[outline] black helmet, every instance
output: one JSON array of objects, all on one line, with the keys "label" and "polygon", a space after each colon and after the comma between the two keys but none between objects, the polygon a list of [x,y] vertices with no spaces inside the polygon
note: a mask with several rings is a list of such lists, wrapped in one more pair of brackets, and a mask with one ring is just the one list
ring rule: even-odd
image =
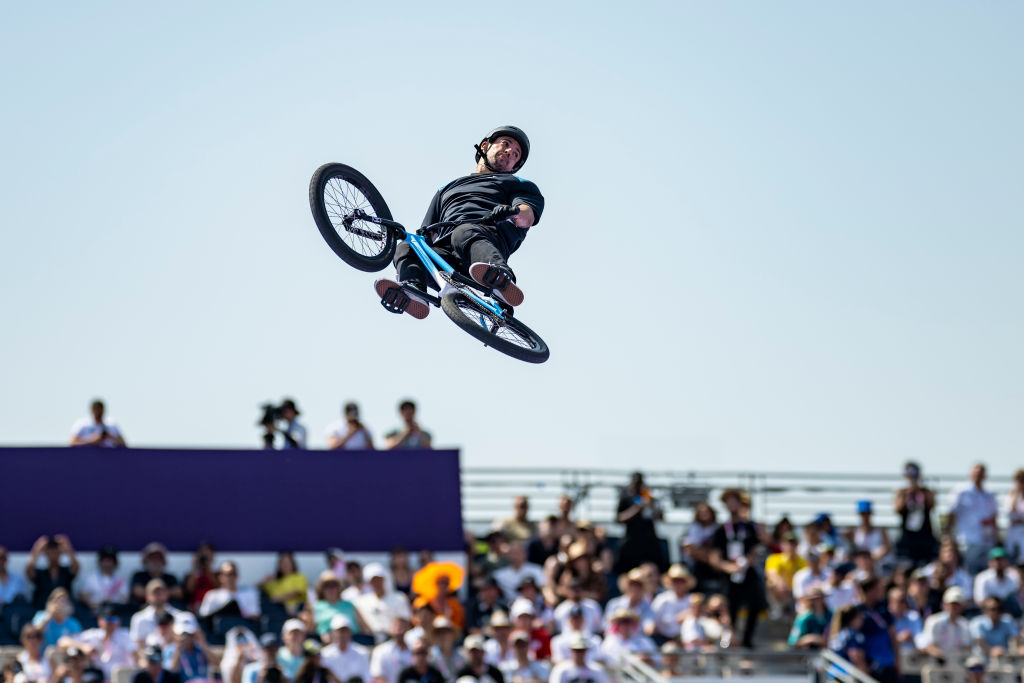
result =
[{"label": "black helmet", "polygon": [[481,147],[483,141],[494,142],[498,137],[505,136],[511,137],[519,143],[522,151],[521,157],[512,170],[513,173],[518,171],[524,164],[528,157],[530,149],[530,144],[527,135],[520,129],[514,126],[502,126],[493,130],[486,136],[475,147],[477,151],[475,158],[477,162],[484,156]]}]

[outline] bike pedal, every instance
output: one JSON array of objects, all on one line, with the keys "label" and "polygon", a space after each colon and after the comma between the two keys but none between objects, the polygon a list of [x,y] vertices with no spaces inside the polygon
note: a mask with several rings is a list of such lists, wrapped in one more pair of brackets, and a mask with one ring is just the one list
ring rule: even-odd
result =
[{"label": "bike pedal", "polygon": [[392,287],[387,290],[381,299],[381,304],[387,311],[397,314],[401,314],[405,312],[410,302],[410,297],[400,288]]}]

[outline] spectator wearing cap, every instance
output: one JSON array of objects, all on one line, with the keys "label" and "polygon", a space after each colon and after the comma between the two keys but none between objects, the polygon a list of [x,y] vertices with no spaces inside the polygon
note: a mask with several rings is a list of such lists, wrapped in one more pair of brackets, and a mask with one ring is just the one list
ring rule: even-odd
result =
[{"label": "spectator wearing cap", "polygon": [[145,648],[144,655],[144,668],[133,676],[132,683],[182,683],[179,674],[166,670],[163,666],[163,656],[162,649],[158,646],[153,645]]},{"label": "spectator wearing cap", "polygon": [[584,596],[600,603],[604,601],[608,588],[607,580],[594,554],[583,540],[578,540],[570,544],[566,551],[566,563],[552,573],[557,576],[559,597],[568,597],[569,593],[568,588],[569,584],[575,581],[579,583]]},{"label": "spectator wearing cap", "polygon": [[600,647],[602,642],[600,637],[587,629],[583,610],[576,606],[569,613],[567,626],[557,635],[551,639],[551,661],[555,663],[571,659],[571,643],[581,638],[585,639],[589,644],[587,662],[595,662],[600,661],[601,657]]},{"label": "spectator wearing cap", "polygon": [[112,421],[104,416],[105,406],[103,402],[97,399],[90,404],[90,416],[79,419],[72,426],[69,446],[91,446],[112,448],[125,447],[126,443],[118,426]]},{"label": "spectator wearing cap", "polygon": [[512,625],[507,613],[500,611],[496,611],[492,615],[487,628],[490,636],[484,643],[485,657],[489,663],[500,667],[501,663],[514,657],[509,637],[512,631]]},{"label": "spectator wearing cap", "polygon": [[547,664],[537,661],[530,657],[529,647],[530,643],[530,634],[524,631],[515,631],[509,635],[513,648],[514,657],[501,663],[499,669],[506,681],[521,681],[525,683],[543,683],[547,681],[550,674],[550,668]]},{"label": "spectator wearing cap", "polygon": [[932,511],[935,506],[935,493],[920,483],[921,473],[920,467],[916,462],[910,461],[904,465],[904,476],[907,484],[895,492],[894,509],[900,520],[900,536],[896,545],[897,555],[910,561],[915,569],[935,559],[938,545],[932,523]]},{"label": "spectator wearing cap", "polygon": [[893,624],[898,650],[906,652],[916,651],[916,641],[923,628],[923,621],[919,613],[911,608],[904,589],[897,587],[891,587],[887,594],[888,609],[893,619]]},{"label": "spectator wearing cap", "polygon": [[521,495],[515,497],[513,501],[513,517],[496,521],[493,527],[503,533],[507,539],[524,543],[538,534],[538,524],[528,518],[529,510],[529,499],[525,496]]},{"label": "spectator wearing cap", "polygon": [[115,607],[109,603],[100,606],[97,611],[98,627],[86,630],[75,638],[76,645],[91,657],[93,662],[103,670],[106,680],[114,681],[113,671],[118,668],[134,668],[137,645],[132,639],[127,629],[122,627],[121,619]]},{"label": "spectator wearing cap", "polygon": [[117,571],[118,565],[117,549],[110,544],[101,548],[97,556],[97,569],[84,577],[82,585],[79,591],[79,600],[91,608],[95,608],[104,603],[126,604],[129,599],[129,585],[127,580]]},{"label": "spectator wearing cap", "polygon": [[609,678],[599,666],[588,661],[588,654],[591,649],[591,643],[581,635],[569,642],[570,658],[559,662],[553,667],[549,678],[549,683],[609,683]]},{"label": "spectator wearing cap", "polygon": [[843,544],[844,540],[838,529],[833,524],[829,513],[824,511],[818,513],[814,518],[813,523],[820,531],[822,542],[830,544],[832,547],[844,551]]},{"label": "spectator wearing cap", "polygon": [[41,629],[44,635],[44,647],[56,645],[59,639],[66,636],[73,636],[82,632],[82,626],[73,615],[74,608],[68,591],[63,588],[55,588],[47,601],[44,609],[36,613],[32,621],[33,625]]},{"label": "spectator wearing cap", "polygon": [[321,663],[340,681],[349,681],[355,678],[365,682],[370,680],[370,657],[367,648],[352,641],[353,632],[351,619],[344,615],[337,615],[331,619],[330,643],[321,652]]},{"label": "spectator wearing cap", "polygon": [[1010,615],[1004,613],[1001,601],[996,597],[989,597],[980,603],[982,607],[982,613],[971,620],[969,626],[975,649],[983,654],[988,658],[1003,656],[1010,653],[1016,654],[1018,650],[1019,636],[1019,629]]},{"label": "spectator wearing cap", "polygon": [[358,404],[349,402],[344,405],[341,418],[329,424],[326,430],[327,447],[331,450],[375,450],[371,433],[360,420]]},{"label": "spectator wearing cap", "polygon": [[268,632],[260,636],[259,640],[262,653],[262,657],[246,664],[242,669],[239,683],[274,683],[274,679],[283,675],[276,661],[276,657],[281,645],[280,639],[276,633]]},{"label": "spectator wearing cap", "polygon": [[832,616],[826,605],[824,593],[820,587],[814,586],[799,601],[800,608],[790,631],[787,643],[790,648],[818,650],[827,647],[828,632]]},{"label": "spectator wearing cap", "polygon": [[608,601],[605,610],[605,631],[609,628],[612,615],[621,610],[626,610],[636,613],[640,620],[639,624],[642,631],[646,633],[655,628],[655,615],[644,593],[644,575],[640,568],[635,568],[626,574],[619,577],[618,585],[621,595]]},{"label": "spectator wearing cap", "polygon": [[306,629],[302,621],[295,618],[286,620],[282,627],[282,638],[283,646],[277,650],[276,661],[286,679],[290,681],[294,681],[305,656],[303,645],[306,635]]},{"label": "spectator wearing cap", "polygon": [[962,589],[955,586],[946,590],[943,596],[943,611],[930,616],[925,620],[922,631],[917,643],[919,649],[939,659],[945,659],[965,652],[971,647],[972,641],[968,622],[963,616],[966,596]]},{"label": "spectator wearing cap", "polygon": [[976,574],[984,570],[988,553],[996,544],[998,537],[997,515],[998,508],[995,496],[992,492],[985,489],[986,467],[981,463],[976,463],[972,468],[969,481],[954,487],[950,497],[950,506],[946,523],[947,530],[953,531],[969,573]]},{"label": "spectator wearing cap", "polygon": [[977,575],[974,580],[973,591],[974,602],[979,606],[989,597],[998,598],[1005,609],[1011,615],[1018,618],[1021,614],[1021,608],[1017,597],[1021,587],[1021,578],[1017,569],[1009,566],[1007,554],[1004,548],[997,546],[988,553],[988,568]]},{"label": "spectator wearing cap", "polygon": [[449,619],[443,616],[437,616],[432,623],[433,635],[433,646],[430,652],[430,662],[442,674],[445,679],[450,681],[454,680],[456,673],[464,666],[466,661],[463,654],[456,645],[457,637],[455,627]]},{"label": "spectator wearing cap", "polygon": [[429,432],[421,428],[416,418],[417,406],[413,401],[406,399],[399,404],[398,408],[402,421],[402,426],[391,431],[385,435],[386,450],[405,449],[432,449],[432,436]]},{"label": "spectator wearing cap", "polygon": [[206,639],[193,614],[182,612],[176,618],[173,627],[174,640],[164,648],[163,652],[165,669],[179,674],[183,681],[206,680],[211,678],[210,671],[218,668],[221,660],[208,646]]},{"label": "spectator wearing cap", "polygon": [[609,662],[618,663],[625,654],[645,655],[655,657],[657,653],[657,648],[652,640],[639,631],[639,615],[627,608],[623,607],[612,613],[609,618],[610,624],[603,640],[601,647],[604,658]]},{"label": "spectator wearing cap", "polygon": [[398,678],[401,671],[412,664],[412,656],[411,651],[405,639],[411,625],[408,617],[396,616],[392,621],[390,629],[390,639],[374,647],[370,659],[369,672],[374,683],[398,683]]},{"label": "spectator wearing cap", "polygon": [[795,574],[807,565],[806,561],[797,553],[797,536],[791,531],[784,534],[780,540],[781,548],[780,552],[769,555],[765,561],[765,578],[768,597],[773,617],[777,618],[784,613],[789,613],[794,605],[793,579]]},{"label": "spectator wearing cap", "polygon": [[[481,683],[505,683],[505,677],[499,669],[485,661],[484,638],[478,634],[472,634],[465,639],[463,649],[466,660],[465,664],[456,673],[456,679],[467,676]],[[528,653],[529,639],[528,635],[525,649]]]},{"label": "spectator wearing cap", "polygon": [[342,589],[340,581],[331,570],[326,570],[321,573],[316,586],[316,593],[317,599],[313,606],[313,618],[316,624],[317,632],[321,635],[329,634],[331,620],[337,615],[346,616],[352,624],[354,632],[358,634],[369,633],[369,627],[354,604],[341,597]]},{"label": "spectator wearing cap", "polygon": [[21,575],[9,573],[7,569],[8,553],[6,547],[0,546],[0,610],[6,605],[21,599],[27,599],[27,586]]},{"label": "spectator wearing cap", "polygon": [[411,643],[410,652],[413,664],[400,671],[397,683],[446,683],[447,679],[437,668],[431,665],[429,657],[430,651],[428,643],[421,639]]},{"label": "spectator wearing cap", "polygon": [[207,592],[199,608],[199,615],[205,618],[211,618],[217,616],[239,616],[249,619],[258,619],[261,613],[260,596],[254,587],[240,586],[237,564],[228,560],[220,564],[217,574],[220,586]]},{"label": "spectator wearing cap", "polygon": [[828,587],[833,572],[824,560],[823,556],[826,550],[826,546],[821,546],[809,548],[806,554],[806,565],[793,574],[792,585],[793,596],[798,599],[807,594],[811,588],[818,587],[824,589]]},{"label": "spectator wearing cap", "polygon": [[77,645],[72,644],[62,650],[59,659],[64,660],[54,672],[53,683],[100,683],[104,680],[102,671],[92,666],[88,656]]},{"label": "spectator wearing cap", "polygon": [[[34,585],[33,596],[33,604],[38,610],[43,608],[55,588],[62,588],[70,594],[72,582],[79,573],[80,566],[70,541],[64,534],[54,536],[41,536],[32,547],[25,568],[26,578]],[[37,565],[41,554],[45,557],[46,565],[42,570]],[[62,560],[66,556],[67,560],[66,565]]]},{"label": "spectator wearing cap", "polygon": [[657,595],[651,603],[655,632],[662,638],[673,639],[678,637],[680,632],[680,619],[689,607],[690,597],[690,592],[694,587],[696,582],[686,567],[680,564],[673,564],[662,578],[662,582],[666,589]]},{"label": "spectator wearing cap", "polygon": [[872,519],[872,504],[870,500],[859,500],[856,505],[856,511],[860,518],[860,523],[847,531],[846,538],[852,551],[868,551],[876,564],[882,562],[889,554],[892,548],[888,535],[885,529],[874,525]]},{"label": "spectator wearing cap", "polygon": [[530,636],[530,651],[535,660],[549,660],[551,652],[550,648],[551,636],[538,621],[535,607],[530,601],[519,598],[512,605],[510,614],[514,629],[528,632]]},{"label": "spectator wearing cap", "polygon": [[734,625],[741,609],[747,609],[741,645],[753,649],[757,619],[763,603],[761,592],[761,580],[754,566],[756,562],[755,553],[759,545],[759,536],[757,526],[748,518],[750,499],[745,491],[736,488],[723,490],[721,500],[728,510],[730,516],[716,531],[712,537],[709,558],[711,565],[729,577],[727,595],[730,608],[730,618]]},{"label": "spectator wearing cap", "polygon": [[276,565],[274,573],[268,575],[260,582],[259,587],[267,596],[270,601],[284,606],[289,615],[294,616],[300,607],[305,603],[308,589],[307,577],[298,570],[294,555],[291,551],[283,551],[278,553]]},{"label": "spectator wearing cap", "polygon": [[523,578],[518,587],[518,596],[515,601],[523,600],[527,600],[533,605],[537,619],[549,629],[553,619],[552,609],[547,606],[542,593],[532,576],[527,576]]},{"label": "spectator wearing cap", "polygon": [[503,599],[501,590],[496,580],[492,577],[485,577],[478,582],[476,591],[469,603],[467,610],[466,629],[480,631],[487,627],[493,614],[498,611],[507,613],[508,605]]},{"label": "spectator wearing cap", "polygon": [[357,609],[364,618],[372,633],[379,642],[386,640],[396,618],[401,617],[407,620],[411,619],[411,607],[408,599],[404,594],[391,590],[383,565],[376,562],[370,562],[361,570],[368,590],[357,597],[354,602]]},{"label": "spectator wearing cap", "polygon": [[303,660],[294,678],[292,683],[344,683],[336,679],[329,670],[322,666],[321,657],[321,645],[314,639],[309,639],[303,642]]},{"label": "spectator wearing cap", "polygon": [[307,430],[298,420],[300,412],[294,400],[290,398],[285,398],[279,407],[280,418],[284,421],[284,428],[279,430],[284,438],[283,449],[305,449],[307,445]]},{"label": "spectator wearing cap", "polygon": [[184,596],[183,590],[175,576],[166,572],[167,560],[167,549],[161,544],[157,542],[151,542],[142,549],[142,570],[134,573],[131,579],[131,596],[133,601],[140,603],[147,600],[146,592],[148,584],[155,579],[161,580],[168,594],[168,600],[177,601],[183,600]]},{"label": "spectator wearing cap", "polygon": [[147,638],[156,631],[158,618],[164,615],[170,615],[171,621],[180,611],[168,604],[168,589],[162,579],[151,579],[145,589],[146,607],[137,612],[131,617],[129,630],[131,637],[141,654],[144,650]]},{"label": "spectator wearing cap", "polygon": [[572,579],[566,587],[566,599],[557,605],[552,612],[556,631],[562,632],[570,628],[569,623],[574,611],[579,611],[583,619],[582,626],[583,630],[588,633],[599,633],[604,631],[602,608],[598,602],[584,595],[582,583],[577,579]]},{"label": "spectator wearing cap", "polygon": [[495,571],[493,575],[501,588],[506,601],[510,602],[516,599],[519,585],[525,577],[531,577],[539,587],[544,585],[544,573],[541,566],[527,562],[526,545],[521,541],[514,541],[508,545],[507,557],[509,565]]}]

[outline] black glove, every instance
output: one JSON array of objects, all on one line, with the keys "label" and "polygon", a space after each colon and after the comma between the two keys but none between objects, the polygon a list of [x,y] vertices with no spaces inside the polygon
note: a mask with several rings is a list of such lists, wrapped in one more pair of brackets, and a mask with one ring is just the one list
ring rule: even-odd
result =
[{"label": "black glove", "polygon": [[490,219],[495,224],[503,220],[505,220],[519,213],[519,208],[507,205],[499,205],[493,209],[490,215]]}]

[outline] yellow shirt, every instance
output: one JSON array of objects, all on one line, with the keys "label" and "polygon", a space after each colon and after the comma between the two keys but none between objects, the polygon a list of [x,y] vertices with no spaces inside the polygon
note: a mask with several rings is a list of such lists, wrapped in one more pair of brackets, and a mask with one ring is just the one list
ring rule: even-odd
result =
[{"label": "yellow shirt", "polygon": [[776,553],[767,557],[765,563],[765,568],[766,572],[775,572],[790,585],[792,585],[793,576],[798,571],[807,566],[805,560],[798,555],[792,558],[783,553]]},{"label": "yellow shirt", "polygon": [[300,573],[294,573],[275,580],[268,583],[264,586],[264,590],[269,597],[273,599],[282,596],[298,591],[300,595],[289,599],[284,603],[291,607],[297,607],[305,602],[308,586],[306,577]]}]

